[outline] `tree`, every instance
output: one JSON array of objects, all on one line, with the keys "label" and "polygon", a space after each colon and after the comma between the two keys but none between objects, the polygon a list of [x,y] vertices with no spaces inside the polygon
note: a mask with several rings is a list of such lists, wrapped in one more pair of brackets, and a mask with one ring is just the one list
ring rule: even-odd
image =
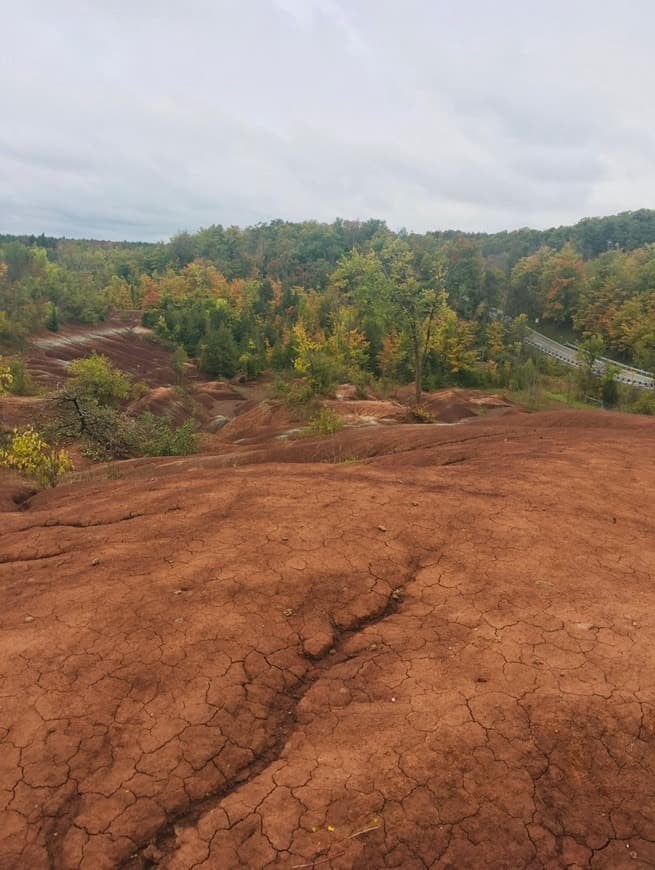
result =
[{"label": "tree", "polygon": [[594,334],[590,336],[580,343],[578,350],[578,360],[590,371],[592,371],[597,360],[602,357],[605,351],[605,345],[602,336]]},{"label": "tree", "polygon": [[239,357],[238,347],[231,330],[226,323],[222,323],[216,328],[208,332],[202,345],[199,360],[199,366],[200,370],[215,377],[231,378],[236,374]]},{"label": "tree", "polygon": [[543,315],[543,277],[548,264],[553,256],[553,251],[548,248],[544,247],[535,253],[518,261],[512,270],[509,291],[509,309],[508,314],[517,315],[525,312],[531,320]]},{"label": "tree", "polygon": [[471,318],[484,300],[484,265],[479,244],[461,235],[447,245],[445,253],[445,288],[451,301],[457,311],[462,317]]},{"label": "tree", "polygon": [[172,366],[176,375],[178,386],[182,386],[184,382],[185,367],[188,361],[188,356],[183,346],[178,345],[172,355]]},{"label": "tree", "polygon": [[54,332],[58,332],[60,328],[59,312],[56,305],[51,302],[48,307],[45,324],[48,330]]},{"label": "tree", "polygon": [[[411,251],[406,242],[396,241],[389,244],[383,252],[383,256],[386,261],[386,270],[391,282],[391,301],[398,320],[410,346],[415,384],[415,406],[419,408],[421,401],[425,365],[432,346],[435,321],[443,296],[432,288],[419,284],[413,264]],[[443,273],[437,276],[438,282],[443,283]]]},{"label": "tree", "polygon": [[295,370],[306,378],[309,390],[314,395],[327,394],[337,382],[342,371],[343,361],[329,348],[325,338],[322,334],[310,335],[303,321],[299,321],[293,328],[293,336],[295,352],[294,365]]},{"label": "tree", "polygon": [[477,353],[474,348],[475,338],[475,323],[459,319],[456,313],[448,304],[448,295],[443,289],[439,295],[436,325],[434,332],[434,348],[439,352],[444,373],[452,375],[458,375],[473,368],[477,359]]},{"label": "tree", "polygon": [[583,262],[571,244],[567,242],[561,250],[548,259],[542,276],[543,290],[545,297],[543,303],[543,316],[560,324],[570,320],[584,287],[585,277]]},{"label": "tree", "polygon": [[73,361],[69,366],[67,387],[70,392],[96,402],[101,406],[113,407],[132,395],[132,385],[129,377],[113,366],[107,357],[94,352],[91,356]]},{"label": "tree", "polygon": [[579,347],[577,356],[578,360],[581,364],[580,379],[580,385],[583,395],[592,392],[594,388],[594,368],[598,359],[602,356],[605,350],[605,346],[602,337],[598,335],[593,335],[582,341]]},{"label": "tree", "polygon": [[619,369],[613,366],[608,366],[605,371],[601,379],[601,398],[604,407],[611,408],[615,407],[618,402],[618,385],[614,377],[618,373]]}]

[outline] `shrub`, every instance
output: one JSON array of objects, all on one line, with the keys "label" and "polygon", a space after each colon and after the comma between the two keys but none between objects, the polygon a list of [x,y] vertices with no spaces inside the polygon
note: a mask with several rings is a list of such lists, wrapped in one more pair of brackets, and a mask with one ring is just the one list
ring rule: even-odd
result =
[{"label": "shrub", "polygon": [[131,397],[132,393],[132,386],[130,378],[112,365],[108,358],[94,352],[90,357],[75,360],[71,363],[68,372],[68,386],[71,391],[87,398],[94,399],[100,406],[115,406],[120,402]]},{"label": "shrub", "polygon": [[22,430],[15,429],[7,448],[0,450],[0,463],[9,468],[14,469],[35,479],[40,485],[55,487],[63,474],[73,469],[73,464],[68,453],[64,450],[48,444],[39,433],[30,426]]},{"label": "shrub", "polygon": [[116,458],[127,458],[133,454],[131,421],[116,409],[100,405],[96,399],[62,390],[55,398],[56,418],[52,428],[58,438],[81,438],[85,440],[84,454],[90,458],[100,460]]},{"label": "shrub", "polygon": [[323,408],[312,416],[309,422],[308,426],[303,430],[303,434],[307,436],[318,435],[330,435],[335,434],[343,429],[345,425],[342,419],[330,408]]},{"label": "shrub", "polygon": [[135,420],[134,427],[134,451],[140,455],[157,456],[178,456],[191,454],[197,452],[197,437],[194,430],[194,420],[189,420],[178,427],[174,427],[164,418],[158,417],[150,413],[145,413]]},{"label": "shrub", "polygon": [[616,370],[610,367],[601,379],[600,388],[601,399],[604,407],[608,408],[612,408],[617,405],[619,397],[618,385],[614,378]]},{"label": "shrub", "polygon": [[181,386],[184,382],[185,368],[188,360],[188,356],[184,347],[180,345],[178,345],[172,355],[171,363],[175,373],[178,386]]},{"label": "shrub", "polygon": [[55,431],[59,437],[80,438],[85,440],[84,455],[95,460],[123,459],[136,456],[186,455],[196,452],[197,446],[193,420],[189,420],[179,427],[174,427],[166,418],[158,417],[148,412],[134,419],[117,409],[100,405],[95,399],[82,397],[62,391],[55,399],[58,415]]},{"label": "shrub", "polygon": [[51,301],[48,306],[45,324],[48,330],[54,332],[58,332],[60,328],[60,321],[59,312],[56,305]]},{"label": "shrub", "polygon": [[634,401],[630,407],[631,412],[650,415],[655,415],[655,392],[651,392],[643,391],[639,397]]},{"label": "shrub", "polygon": [[32,395],[36,392],[35,386],[26,364],[24,360],[19,357],[15,357],[9,361],[8,366],[12,381],[9,387],[9,392],[15,395],[25,396]]},{"label": "shrub", "polygon": [[0,356],[0,395],[11,390],[13,383],[13,377],[10,366],[4,364],[2,359]]},{"label": "shrub", "polygon": [[415,422],[420,423],[427,424],[435,422],[435,418],[427,409],[422,406],[417,406],[411,410],[411,416]]}]

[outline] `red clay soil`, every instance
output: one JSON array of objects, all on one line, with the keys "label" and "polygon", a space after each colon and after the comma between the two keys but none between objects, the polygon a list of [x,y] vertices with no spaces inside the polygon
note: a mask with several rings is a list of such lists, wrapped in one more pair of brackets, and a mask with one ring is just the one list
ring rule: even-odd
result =
[{"label": "red clay soil", "polygon": [[[516,413],[516,406],[500,395],[484,393],[480,391],[460,388],[447,388],[432,392],[424,392],[422,396],[421,407],[431,415],[436,422],[452,423],[480,415],[500,416],[510,413]],[[399,402],[407,406],[413,407],[415,399],[414,394],[414,385],[410,384],[399,388],[394,393],[394,398]]]},{"label": "red clay soil", "polygon": [[371,425],[404,422],[410,419],[408,408],[398,402],[372,399],[364,400],[353,399],[345,400],[336,399],[327,401],[323,404],[332,409],[347,425]]},{"label": "red clay soil", "polygon": [[94,351],[108,357],[115,366],[151,386],[163,386],[175,383],[175,374],[171,364],[171,352],[151,340],[149,331],[137,326],[133,328],[120,321],[109,321],[96,327],[67,327],[60,332],[43,335],[32,340],[28,357],[28,366],[33,377],[37,383],[50,389],[54,388],[65,379],[67,366],[72,360],[90,355]]},{"label": "red clay soil", "polygon": [[3,395],[0,399],[0,431],[32,425],[37,428],[48,420],[53,415],[47,397],[31,396],[19,396]]},{"label": "red clay soil", "polygon": [[260,464],[232,469],[210,465],[218,456],[126,466],[122,480],[97,479],[40,493],[20,509],[4,512],[0,528],[0,864],[3,870],[53,868],[339,868],[652,868],[655,862],[655,425],[648,419],[609,414],[569,412],[482,420],[456,427],[373,427],[362,434],[387,438],[376,457],[362,462]]},{"label": "red clay soil", "polygon": [[216,439],[216,444],[267,445],[294,429],[299,430],[305,424],[293,421],[289,411],[281,401],[259,401],[254,399],[242,405],[237,416],[228,423],[220,432]]}]

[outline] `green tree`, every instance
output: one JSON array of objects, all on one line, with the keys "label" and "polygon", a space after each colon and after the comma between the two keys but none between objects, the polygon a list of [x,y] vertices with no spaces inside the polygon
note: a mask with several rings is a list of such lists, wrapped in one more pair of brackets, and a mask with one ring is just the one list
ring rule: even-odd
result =
[{"label": "green tree", "polygon": [[459,315],[465,318],[472,318],[485,299],[485,286],[484,263],[480,249],[479,244],[461,235],[446,246],[444,268],[445,286],[449,299]]},{"label": "green tree", "polygon": [[[423,379],[428,356],[433,346],[435,323],[439,309],[444,297],[431,287],[422,285],[417,278],[411,251],[406,242],[398,240],[387,245],[382,254],[386,267],[386,271],[391,283],[390,300],[398,322],[410,348],[415,386],[415,407],[420,407],[423,388]],[[438,283],[443,284],[443,273],[437,276]]]},{"label": "green tree", "polygon": [[582,398],[587,394],[594,393],[596,386],[595,382],[594,369],[599,358],[604,354],[605,346],[602,337],[598,335],[592,335],[580,343],[577,356],[581,365],[579,381]]},{"label": "green tree", "polygon": [[591,335],[580,343],[578,350],[578,360],[590,371],[592,371],[596,362],[605,352],[605,345],[602,336],[598,335]]},{"label": "green tree", "polygon": [[47,330],[54,332],[58,332],[60,328],[60,321],[58,307],[51,301],[48,306],[45,323]]},{"label": "green tree", "polygon": [[101,406],[113,407],[132,395],[132,386],[130,378],[118,369],[114,367],[107,357],[94,352],[91,356],[73,361],[69,366],[67,384],[68,390],[77,395],[95,401]]},{"label": "green tree", "polygon": [[172,366],[175,373],[178,386],[182,386],[184,382],[185,371],[188,360],[188,356],[183,346],[178,345],[172,355]]},{"label": "green tree", "polygon": [[602,404],[605,408],[614,408],[618,403],[618,386],[615,377],[619,370],[616,366],[607,366],[600,383]]},{"label": "green tree", "polygon": [[201,348],[199,363],[200,370],[215,377],[233,378],[237,371],[239,356],[238,347],[232,332],[227,323],[221,323],[217,328],[209,331],[206,336]]}]

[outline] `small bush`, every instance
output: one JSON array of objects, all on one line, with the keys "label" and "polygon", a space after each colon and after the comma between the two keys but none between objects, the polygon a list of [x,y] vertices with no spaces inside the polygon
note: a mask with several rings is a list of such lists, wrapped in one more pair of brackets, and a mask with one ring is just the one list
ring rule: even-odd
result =
[{"label": "small bush", "polygon": [[421,406],[419,406],[412,409],[411,414],[412,419],[416,422],[425,424],[434,423],[434,417],[428,410]]},{"label": "small bush", "polygon": [[54,332],[58,332],[60,328],[60,319],[59,312],[56,305],[51,302],[48,305],[48,309],[45,323],[47,330]]},{"label": "small bush", "polygon": [[64,450],[48,444],[39,433],[30,426],[22,430],[14,430],[7,448],[0,450],[0,464],[23,473],[37,481],[40,485],[45,486],[55,487],[64,473],[73,470],[73,463],[68,453]]},{"label": "small bush", "polygon": [[9,362],[8,366],[12,381],[9,387],[9,392],[15,395],[27,396],[36,394],[36,389],[26,364],[24,360],[19,357],[13,357]]},{"label": "small bush", "polygon": [[91,356],[71,362],[68,371],[68,387],[70,391],[95,401],[101,406],[111,407],[131,397],[133,390],[131,380],[128,376],[113,366],[108,358],[94,352]]},{"label": "small bush", "polygon": [[133,455],[133,422],[118,410],[110,407],[100,405],[96,399],[79,394],[62,391],[54,399],[56,417],[52,425],[52,430],[56,437],[64,439],[81,438],[84,443],[82,454],[94,460],[123,459]]},{"label": "small bush", "polygon": [[651,391],[643,391],[639,397],[633,402],[629,408],[629,410],[635,413],[650,415],[655,415],[655,392]]},{"label": "small bush", "polygon": [[134,426],[134,449],[139,455],[158,456],[178,456],[189,455],[197,452],[197,437],[195,433],[193,420],[189,420],[178,427],[174,427],[164,418],[158,417],[150,413],[145,413],[136,419]]},{"label": "small bush", "polygon": [[600,393],[603,406],[607,408],[614,408],[618,404],[619,396],[618,385],[614,378],[614,371],[608,370],[601,379],[600,386]]},{"label": "small bush", "polygon": [[6,365],[0,356],[0,395],[11,390],[13,383],[13,377],[10,366]]},{"label": "small bush", "polygon": [[330,408],[323,408],[310,419],[308,426],[303,431],[303,435],[307,436],[320,435],[330,435],[335,434],[343,429],[345,425],[342,419]]}]

